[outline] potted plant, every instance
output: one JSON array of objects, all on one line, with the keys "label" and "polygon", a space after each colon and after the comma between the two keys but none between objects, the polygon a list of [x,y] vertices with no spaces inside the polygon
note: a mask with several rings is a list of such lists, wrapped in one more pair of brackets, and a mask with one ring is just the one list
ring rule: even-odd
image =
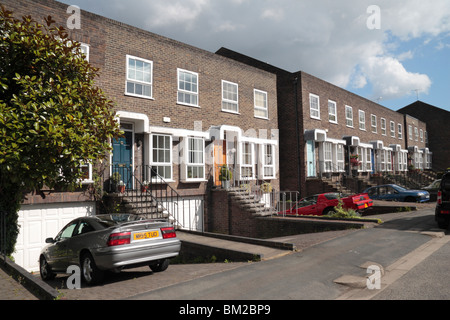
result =
[{"label": "potted plant", "polygon": [[232,178],[232,173],[228,168],[227,166],[222,166],[220,169],[219,180],[220,180],[222,184],[222,188],[227,189],[230,187],[230,181]]},{"label": "potted plant", "polygon": [[272,187],[271,183],[266,182],[262,184],[261,184],[260,188],[263,193],[268,193],[272,192]]},{"label": "potted plant", "polygon": [[358,167],[360,165],[360,161],[358,160],[359,156],[357,155],[351,155],[350,158],[350,164],[354,167]]},{"label": "potted plant", "polygon": [[118,190],[120,193],[124,193],[125,191],[125,187],[126,189],[125,183],[121,180],[118,185]]},{"label": "potted plant", "polygon": [[147,181],[143,181],[142,185],[141,186],[141,192],[144,193],[148,191],[149,186],[149,182]]},{"label": "potted plant", "polygon": [[111,191],[116,192],[118,191],[119,184],[121,180],[121,176],[119,172],[114,172],[111,176],[110,178],[111,182]]}]

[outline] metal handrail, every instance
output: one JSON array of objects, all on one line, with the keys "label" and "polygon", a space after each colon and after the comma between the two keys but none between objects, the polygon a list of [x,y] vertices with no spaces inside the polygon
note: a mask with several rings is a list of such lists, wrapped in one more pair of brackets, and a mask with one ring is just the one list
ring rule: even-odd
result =
[{"label": "metal handrail", "polygon": [[[110,165],[110,176],[104,175],[104,180],[109,179],[106,183],[107,191],[113,193],[123,198],[128,198],[134,203],[139,203],[142,207],[136,208],[139,214],[161,217],[166,214],[170,217],[177,226],[183,228],[187,225],[184,221],[180,221],[180,217],[184,217],[185,206],[187,202],[190,211],[192,201],[196,201],[195,199],[186,199],[179,194],[155,169],[148,165],[140,166],[136,166],[133,170],[130,166]],[[197,209],[197,201],[194,205]],[[190,221],[188,221],[189,226],[190,228]]]}]

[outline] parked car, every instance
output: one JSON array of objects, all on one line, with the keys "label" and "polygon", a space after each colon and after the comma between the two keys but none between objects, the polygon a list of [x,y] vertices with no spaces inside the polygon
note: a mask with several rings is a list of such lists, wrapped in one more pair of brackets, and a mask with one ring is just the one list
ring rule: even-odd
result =
[{"label": "parked car", "polygon": [[429,185],[421,189],[428,191],[430,194],[430,201],[436,201],[437,199],[437,195],[440,185],[441,179],[439,179],[434,181]]},{"label": "parked car", "polygon": [[450,223],[450,172],[448,172],[443,175],[439,188],[437,195],[437,202],[435,212],[435,219],[439,227],[439,228],[446,229],[449,227]]},{"label": "parked car", "polygon": [[367,194],[358,194],[347,196],[343,196],[338,193],[323,193],[304,198],[296,203],[288,210],[277,213],[280,215],[313,215],[317,216],[326,215],[334,210],[338,203],[341,197],[343,209],[353,209],[356,211],[361,211],[373,205],[373,201],[369,198]]},{"label": "parked car", "polygon": [[430,195],[428,191],[422,190],[409,190],[395,184],[388,184],[384,185],[380,185],[369,188],[363,191],[368,194],[371,199],[376,200],[401,201],[399,202],[425,202],[430,200]]},{"label": "parked car", "polygon": [[67,224],[58,234],[55,238],[47,238],[45,242],[50,244],[44,248],[40,255],[40,275],[43,280],[49,280],[55,277],[55,273],[66,273],[67,268],[72,265],[80,266],[82,279],[89,285],[101,282],[106,270],[120,271],[121,269],[145,265],[149,265],[154,272],[158,272],[166,270],[169,264],[169,259],[178,256],[181,244],[172,225],[164,220],[152,220],[129,214],[118,214],[116,215],[102,215],[78,218]]}]

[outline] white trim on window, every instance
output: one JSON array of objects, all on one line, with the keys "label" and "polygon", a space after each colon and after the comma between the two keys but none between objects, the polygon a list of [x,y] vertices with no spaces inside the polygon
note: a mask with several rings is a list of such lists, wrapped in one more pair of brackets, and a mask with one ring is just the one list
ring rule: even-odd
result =
[{"label": "white trim on window", "polygon": [[173,180],[172,153],[172,136],[156,133],[150,134],[150,166],[162,177],[166,180]]},{"label": "white trim on window", "polygon": [[377,133],[377,116],[373,114],[371,116],[371,127],[372,129],[371,128],[372,133]]},{"label": "white trim on window", "polygon": [[90,49],[90,46],[89,45],[84,43],[80,43],[80,51],[85,55],[86,61],[90,62],[89,61]]},{"label": "white trim on window", "polygon": [[254,116],[255,118],[268,119],[269,115],[268,114],[268,101],[267,92],[261,90],[255,89],[254,90]]},{"label": "white trim on window", "polygon": [[93,164],[82,162],[80,164],[80,169],[83,173],[83,176],[81,180],[81,184],[89,184],[94,182],[93,180],[93,176],[92,165]]},{"label": "white trim on window", "polygon": [[238,99],[239,101],[238,92],[238,84],[234,83],[224,80],[222,80],[222,111],[232,113],[239,113],[239,106]]},{"label": "white trim on window", "polygon": [[181,177],[183,182],[198,182],[205,181],[205,142],[204,138],[196,137],[184,137],[183,140],[183,145],[185,152],[185,158],[181,165]]},{"label": "white trim on window", "polygon": [[239,159],[240,157],[239,166],[240,166],[239,170],[240,180],[251,180],[255,178],[255,145],[252,143],[243,141],[245,142],[240,143],[240,148]]},{"label": "white trim on window", "polygon": [[337,118],[337,105],[335,101],[329,100],[328,101],[328,114],[329,122],[332,123],[336,124],[338,123]]},{"label": "white trim on window", "polygon": [[153,63],[152,61],[129,55],[126,55],[126,74],[125,95],[130,96],[138,97],[142,98],[153,99]]},{"label": "white trim on window", "polygon": [[390,131],[391,137],[395,138],[395,123],[394,121],[390,121]]},{"label": "white trim on window", "polygon": [[346,126],[349,127],[353,128],[353,108],[350,106],[346,105],[345,108],[346,122]]},{"label": "white trim on window", "polygon": [[275,155],[275,146],[271,144],[264,144],[260,145],[260,149],[262,149],[261,156],[261,171],[259,175],[260,175],[262,179],[272,179],[276,178]]},{"label": "white trim on window", "polygon": [[320,100],[319,96],[310,93],[309,95],[310,111],[310,116],[313,120],[314,119],[320,120]]},{"label": "white trim on window", "polygon": [[363,131],[366,131],[366,127],[365,112],[361,110],[359,110],[359,129]]},{"label": "white trim on window", "polygon": [[381,126],[381,134],[384,136],[388,135],[387,134],[386,120],[385,118],[381,118],[380,120]]},{"label": "white trim on window", "polygon": [[177,71],[177,103],[183,105],[195,107],[199,107],[199,77],[198,73],[178,68]]},{"label": "white trim on window", "polygon": [[402,124],[398,124],[398,138],[401,140],[403,136],[403,133]]}]

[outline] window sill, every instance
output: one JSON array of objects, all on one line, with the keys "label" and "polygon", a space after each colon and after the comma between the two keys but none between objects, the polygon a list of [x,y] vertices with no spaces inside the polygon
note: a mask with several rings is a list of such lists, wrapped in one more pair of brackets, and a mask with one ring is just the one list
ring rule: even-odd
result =
[{"label": "window sill", "polygon": [[181,182],[184,183],[198,183],[207,182],[208,180],[201,178],[199,179],[182,179]]},{"label": "window sill", "polygon": [[188,104],[187,103],[177,102],[177,105],[185,106],[195,108],[202,108],[198,105]]},{"label": "window sill", "polygon": [[154,101],[155,99],[152,97],[143,96],[129,93],[125,92],[124,95],[130,97],[139,98],[143,99],[150,100]]}]

